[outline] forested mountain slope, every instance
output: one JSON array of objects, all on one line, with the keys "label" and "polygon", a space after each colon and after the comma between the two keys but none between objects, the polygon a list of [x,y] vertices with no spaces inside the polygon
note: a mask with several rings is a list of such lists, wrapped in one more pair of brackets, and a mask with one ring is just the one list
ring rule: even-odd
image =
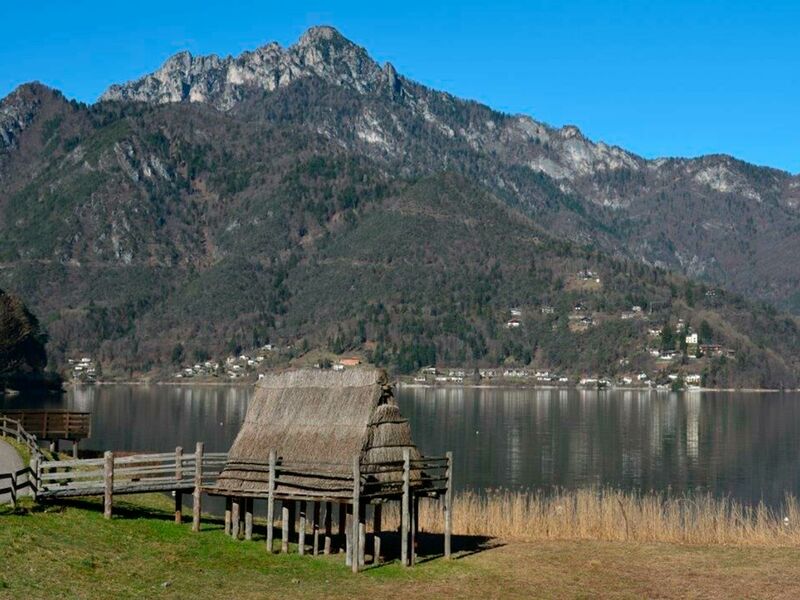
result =
[{"label": "forested mountain slope", "polygon": [[[26,298],[47,325],[55,362],[76,351],[93,353],[112,369],[139,372],[169,366],[175,344],[186,346],[188,356],[218,355],[276,340],[302,348],[361,349],[376,361],[405,371],[425,363],[544,365],[575,373],[628,371],[648,364],[649,330],[682,320],[733,352],[705,366],[709,384],[774,386],[797,385],[797,328],[794,320],[744,297],[766,298],[791,306],[796,264],[781,258],[794,255],[798,178],[721,157],[653,162],[585,139],[573,128],[553,129],[525,117],[511,116],[422,87],[375,63],[363,51],[328,28],[314,28],[289,50],[271,45],[236,58],[175,56],[152,77],[110,89],[97,105],[80,105],[39,84],[24,85],[0,103],[0,284]],[[523,327],[507,329],[510,307],[521,307]],[[663,268],[668,266],[708,280],[696,284]],[[622,319],[634,304],[643,307],[646,318]],[[576,307],[593,321],[584,328],[575,327]],[[592,285],[583,274],[598,274]]]}]

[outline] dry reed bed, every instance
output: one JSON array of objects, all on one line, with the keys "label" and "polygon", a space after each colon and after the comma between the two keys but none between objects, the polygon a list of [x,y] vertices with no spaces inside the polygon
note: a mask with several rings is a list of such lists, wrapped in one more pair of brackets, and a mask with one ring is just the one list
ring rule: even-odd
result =
[{"label": "dry reed bed", "polygon": [[[659,542],[705,545],[716,544],[766,547],[800,545],[800,505],[794,497],[787,496],[781,507],[772,510],[763,504],[747,506],[729,499],[702,495],[674,497],[663,494],[635,494],[609,489],[593,489],[544,493],[501,489],[479,494],[467,492],[454,496],[453,533],[457,535],[476,535],[521,540],[585,540]],[[420,504],[420,526],[423,531],[442,531],[442,518],[438,502],[423,500]],[[395,526],[398,516],[396,510],[388,510],[386,526]]]}]

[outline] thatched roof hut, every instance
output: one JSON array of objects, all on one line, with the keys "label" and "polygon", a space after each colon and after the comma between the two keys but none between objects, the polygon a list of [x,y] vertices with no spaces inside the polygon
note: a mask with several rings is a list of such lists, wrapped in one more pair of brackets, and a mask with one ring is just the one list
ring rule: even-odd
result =
[{"label": "thatched roof hut", "polygon": [[[229,452],[228,464],[220,476],[216,487],[221,492],[259,495],[266,490],[266,477],[263,466],[272,450],[276,451],[279,465],[287,467],[276,483],[276,495],[324,496],[331,498],[352,496],[352,483],[346,483],[345,478],[352,480],[353,456],[360,456],[361,471],[380,488],[384,482],[388,490],[401,476],[397,471],[386,473],[369,467],[375,463],[402,462],[404,448],[410,450],[412,460],[420,459],[420,455],[412,440],[409,423],[401,416],[385,371],[364,367],[337,371],[300,369],[267,376],[258,382],[256,394],[251,401],[242,427]],[[414,469],[411,480],[418,483],[422,474]],[[262,465],[258,469],[247,465]]]}]

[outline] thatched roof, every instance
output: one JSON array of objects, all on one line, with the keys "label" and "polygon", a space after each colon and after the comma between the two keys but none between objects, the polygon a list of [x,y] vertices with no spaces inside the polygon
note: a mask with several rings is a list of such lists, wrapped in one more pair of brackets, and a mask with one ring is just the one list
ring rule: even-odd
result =
[{"label": "thatched roof", "polygon": [[[230,463],[268,462],[270,450],[277,451],[278,463],[309,472],[351,477],[354,456],[358,455],[365,471],[372,462],[402,461],[404,448],[410,448],[412,459],[419,458],[419,453],[413,443],[408,423],[400,414],[385,372],[375,368],[352,368],[340,372],[314,369],[300,369],[267,376],[258,382],[256,394],[251,401],[242,427],[229,451],[229,464],[219,477],[218,488],[229,490],[253,491],[265,489],[265,475]],[[277,488],[278,493],[290,493],[299,487],[310,493],[346,496],[352,494],[352,483],[321,478],[292,478],[287,475],[280,475]],[[397,480],[397,474],[377,476],[380,481]]]}]

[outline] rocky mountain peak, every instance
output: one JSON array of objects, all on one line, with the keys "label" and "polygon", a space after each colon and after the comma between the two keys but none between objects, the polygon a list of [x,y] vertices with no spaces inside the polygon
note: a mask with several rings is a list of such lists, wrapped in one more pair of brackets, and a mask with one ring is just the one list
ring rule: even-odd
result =
[{"label": "rocky mountain peak", "polygon": [[20,133],[30,125],[38,113],[42,104],[48,100],[57,97],[61,98],[61,94],[38,82],[32,82],[21,85],[0,101],[0,150],[16,145],[16,140]]},{"label": "rocky mountain peak", "polygon": [[314,76],[335,84],[349,87],[363,93],[372,90],[381,79],[382,71],[379,65],[370,58],[366,50],[349,41],[334,28],[327,26],[316,26],[306,31],[295,44],[285,49],[273,41],[253,51],[245,52],[236,57],[194,56],[186,50],[169,57],[158,70],[137,80],[120,85],[113,85],[100,97],[101,101],[111,100],[136,101],[158,104],[180,102],[202,102],[210,104],[221,110],[229,110],[245,95],[248,88],[270,91],[290,84],[300,78]]}]

